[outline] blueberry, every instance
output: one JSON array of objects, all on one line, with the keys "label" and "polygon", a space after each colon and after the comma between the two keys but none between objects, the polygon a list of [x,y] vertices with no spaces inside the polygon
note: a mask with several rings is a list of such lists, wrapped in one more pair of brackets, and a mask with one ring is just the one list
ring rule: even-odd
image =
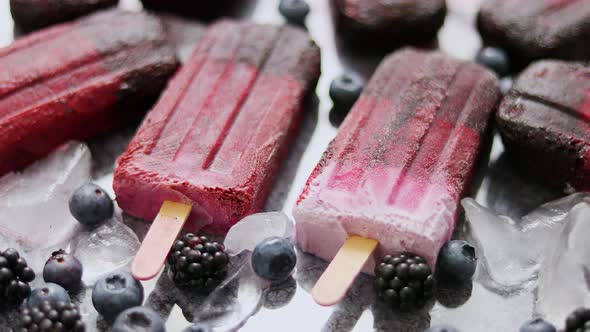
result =
[{"label": "blueberry", "polygon": [[437,326],[433,326],[426,330],[425,332],[458,332],[460,331],[456,328],[452,326],[448,325],[435,325]]},{"label": "blueberry", "polygon": [[70,199],[69,204],[69,208],[72,215],[82,224],[90,226],[96,225],[112,217],[114,209],[113,203],[110,197],[103,189],[96,185],[91,183],[88,183],[76,190]]},{"label": "blueberry", "polygon": [[334,104],[334,108],[342,112],[348,112],[352,107],[361,94],[363,89],[363,82],[359,79],[350,75],[345,74],[336,78],[330,83],[329,94]]},{"label": "blueberry", "polygon": [[82,265],[78,259],[72,255],[68,254],[62,250],[52,253],[52,255],[46,263],[43,270],[43,277],[45,282],[58,284],[68,290],[75,290],[80,288],[83,270]]},{"label": "blueberry", "polygon": [[112,328],[112,332],[135,332],[139,331],[146,332],[165,332],[165,324],[162,318],[157,313],[150,309],[145,307],[138,306],[136,307],[130,308],[120,313],[116,319]]},{"label": "blueberry", "polygon": [[509,59],[506,53],[502,49],[493,47],[485,47],[479,51],[479,52],[476,56],[476,61],[482,65],[487,67],[495,72],[498,76],[502,77],[508,75],[510,71]]},{"label": "blueberry", "polygon": [[196,323],[186,328],[183,332],[213,332],[212,328],[208,325],[203,323]]},{"label": "blueberry", "polygon": [[126,271],[117,271],[109,274],[98,281],[93,288],[92,297],[93,304],[96,310],[108,320],[113,320],[122,312],[127,309],[141,305],[144,298],[144,289],[140,282],[134,279],[130,273]]},{"label": "blueberry", "polygon": [[442,248],[439,253],[436,272],[439,278],[446,281],[459,282],[470,281],[476,270],[477,260],[474,247],[465,241],[459,240],[453,240],[446,243]]},{"label": "blueberry", "polygon": [[551,324],[544,320],[539,318],[532,320],[526,322],[520,327],[519,332],[556,332],[556,328]]},{"label": "blueberry", "polygon": [[279,6],[279,12],[286,18],[288,22],[299,25],[303,25],[307,16],[310,11],[310,7],[305,1],[301,0],[281,0]]},{"label": "blueberry", "polygon": [[29,307],[35,307],[40,305],[46,301],[50,303],[55,304],[61,302],[67,303],[71,302],[70,296],[64,288],[56,284],[51,283],[47,283],[41,287],[34,289],[28,299],[27,303]]},{"label": "blueberry", "polygon": [[297,257],[293,246],[288,239],[277,237],[271,237],[264,240],[255,247],[251,260],[253,268],[257,275],[267,280],[276,281],[282,280],[290,275],[296,264]]}]

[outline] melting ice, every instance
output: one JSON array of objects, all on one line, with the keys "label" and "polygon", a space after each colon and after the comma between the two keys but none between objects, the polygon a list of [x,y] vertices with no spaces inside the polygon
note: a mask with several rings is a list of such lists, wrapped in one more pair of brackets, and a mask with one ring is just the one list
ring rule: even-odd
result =
[{"label": "melting ice", "polygon": [[516,294],[520,289],[536,287],[535,314],[545,318],[558,326],[562,325],[567,314],[581,306],[590,306],[590,243],[586,240],[590,230],[590,195],[578,193],[543,205],[519,220],[513,220],[507,217],[497,215],[492,211],[480,205],[471,199],[465,199],[462,203],[465,209],[469,229],[467,234],[478,248],[480,259],[480,267],[490,278],[480,278],[483,284],[488,288],[504,295]]},{"label": "melting ice", "polygon": [[94,229],[85,229],[70,214],[68,204],[70,196],[78,187],[90,181],[92,159],[90,151],[85,144],[73,142],[65,145],[44,159],[37,162],[20,173],[10,173],[0,178],[0,242],[3,248],[12,247],[19,250],[36,272],[40,272],[52,251],[62,248],[75,254],[82,262],[85,269],[83,277],[85,283],[91,283],[99,276],[129,263],[139,246],[139,241],[133,231],[121,222],[119,213],[112,219]]}]

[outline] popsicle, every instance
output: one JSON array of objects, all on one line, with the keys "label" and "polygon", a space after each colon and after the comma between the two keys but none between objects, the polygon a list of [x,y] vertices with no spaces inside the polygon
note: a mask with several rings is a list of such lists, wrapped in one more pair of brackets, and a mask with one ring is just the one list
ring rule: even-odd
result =
[{"label": "popsicle", "polygon": [[501,103],[496,119],[501,134],[510,158],[527,174],[534,174],[540,181],[563,188],[573,188],[580,191],[590,190],[590,66],[586,64],[553,60],[544,60],[533,63],[520,75],[511,89]]},{"label": "popsicle", "polygon": [[483,2],[477,20],[478,29],[485,43],[502,47],[509,53],[512,62],[518,66],[523,67],[532,60],[544,58],[554,58],[572,60],[590,59],[590,0],[542,0],[532,1],[510,0],[492,0]]},{"label": "popsicle", "polygon": [[[345,291],[361,268],[368,272],[373,270],[374,261],[370,255],[378,242],[377,256],[409,252],[424,257],[431,267],[435,266],[439,249],[451,237],[459,211],[460,199],[467,194],[490,115],[495,110],[500,94],[497,80],[491,72],[473,63],[456,60],[439,52],[420,51],[409,48],[398,51],[384,59],[309,178],[293,212],[296,223],[297,241],[301,249],[341,266],[328,268],[327,273],[341,281],[347,274],[352,278],[342,285]],[[340,293],[329,299],[319,299],[312,293],[320,304],[329,305],[337,302],[346,293]],[[327,280],[317,282],[333,287],[337,280]],[[368,254],[360,260],[358,253],[363,251]],[[368,242],[359,241],[359,237],[372,240]],[[347,259],[338,258],[343,254]]]},{"label": "popsicle", "polygon": [[145,8],[152,10],[167,11],[185,16],[196,17],[203,19],[211,19],[219,16],[227,12],[238,4],[246,1],[243,0],[226,0],[204,1],[170,0],[141,0]]},{"label": "popsicle", "polygon": [[393,48],[409,42],[429,42],[435,38],[438,30],[443,25],[446,13],[446,5],[444,0],[413,0],[391,1],[353,0],[331,0],[336,17],[336,22],[342,37],[351,42],[358,45],[383,48]]},{"label": "popsicle", "polygon": [[165,32],[159,20],[147,14],[116,11],[105,11],[72,23],[67,23],[46,29],[17,40],[10,46],[0,49],[0,137],[0,175],[23,168],[32,162],[46,155],[61,144],[69,140],[83,140],[96,136],[139,117],[157,97],[177,67],[175,52],[165,44]]},{"label": "popsicle", "polygon": [[[202,38],[192,56],[173,79],[155,107],[148,115],[125,153],[120,157],[114,179],[114,187],[119,205],[126,213],[147,220],[154,220],[164,202],[174,202],[190,206],[186,227],[188,231],[206,230],[213,233],[224,233],[235,223],[244,217],[258,211],[263,207],[281,162],[285,157],[297,131],[306,97],[313,89],[320,73],[320,50],[304,31],[296,28],[223,21],[212,25]],[[137,257],[150,256],[151,261],[134,264],[137,278],[150,278],[154,271],[151,266],[140,273],[136,270],[161,259],[161,263],[184,222],[180,217],[174,229],[164,229],[160,218],[156,218],[142,247],[158,253],[140,252]],[[159,239],[155,234],[171,234],[170,242]]]},{"label": "popsicle", "polygon": [[10,8],[13,19],[15,23],[21,30],[28,31],[71,20],[90,13],[97,10],[113,6],[117,4],[118,0],[19,0],[10,0]]}]

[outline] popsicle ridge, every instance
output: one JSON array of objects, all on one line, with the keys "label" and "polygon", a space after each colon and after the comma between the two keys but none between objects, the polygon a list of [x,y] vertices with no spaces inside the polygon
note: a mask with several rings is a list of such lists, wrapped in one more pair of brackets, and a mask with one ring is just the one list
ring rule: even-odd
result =
[{"label": "popsicle ridge", "polygon": [[[64,142],[71,139],[84,140],[114,127],[122,125],[139,116],[156,97],[176,68],[177,62],[174,52],[166,43],[164,27],[156,17],[147,14],[108,10],[82,19],[37,32],[22,38],[0,51],[0,112],[0,131],[3,135],[0,144],[0,175],[12,170],[27,166],[31,162],[45,155]],[[118,25],[117,33],[112,33],[112,25]]]},{"label": "popsicle ridge", "polygon": [[[76,85],[90,77],[106,73],[121,66],[117,62],[111,61],[114,68],[107,66],[108,59],[126,52],[126,56],[134,54],[137,47],[148,46],[157,49],[165,44],[163,27],[156,18],[143,14],[130,14],[118,11],[108,11],[85,20],[71,24],[65,24],[49,31],[40,31],[19,40],[5,49],[0,58],[0,64],[4,69],[0,74],[0,98],[4,99],[25,89],[37,89],[46,85],[51,85],[50,81],[63,77],[64,82],[72,79],[77,80],[69,84],[70,89],[75,89]],[[120,20],[121,34],[105,37],[101,29],[105,25]],[[84,66],[94,69],[81,78],[70,71],[74,70],[84,74]],[[139,29],[150,31],[155,30],[155,33],[145,33]],[[48,91],[42,91],[46,97],[52,94]],[[40,58],[39,54],[48,54]],[[126,29],[133,32],[125,32]]]},{"label": "popsicle ridge", "polygon": [[452,59],[439,52],[424,52],[406,48],[386,58],[379,67],[362,95],[345,120],[338,134],[309,178],[294,210],[298,241],[303,249],[330,261],[350,234],[379,240],[381,251],[393,254],[408,250],[425,257],[431,264],[435,263],[439,248],[451,236],[457,215],[459,200],[467,193],[490,114],[494,111],[500,95],[496,78],[489,72],[474,64]]},{"label": "popsicle ridge", "polygon": [[163,200],[189,202],[194,208],[186,227],[195,230],[209,223],[208,231],[223,232],[244,216],[262,208],[282,159],[297,130],[305,98],[311,91],[319,75],[319,50],[304,32],[294,28],[234,22],[227,20],[210,27],[191,59],[174,78],[154,109],[147,117],[127,151],[120,159],[115,178],[115,189],[119,203],[126,212],[150,221],[156,215],[157,209]]}]

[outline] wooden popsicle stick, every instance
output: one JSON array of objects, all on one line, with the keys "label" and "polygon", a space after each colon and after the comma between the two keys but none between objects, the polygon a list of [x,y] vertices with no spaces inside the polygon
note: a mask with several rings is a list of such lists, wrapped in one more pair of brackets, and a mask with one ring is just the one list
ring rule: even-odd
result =
[{"label": "wooden popsicle stick", "polygon": [[330,306],[340,302],[344,297],[359,273],[378,245],[378,241],[358,236],[350,236],[345,242],[313,288],[311,292],[313,299],[319,304],[323,306]]},{"label": "wooden popsicle stick", "polygon": [[157,276],[165,262],[171,248],[183,227],[192,209],[192,205],[168,201],[164,201],[160,210],[144,239],[139,250],[134,259],[131,269],[132,274],[136,280],[148,280]]}]

